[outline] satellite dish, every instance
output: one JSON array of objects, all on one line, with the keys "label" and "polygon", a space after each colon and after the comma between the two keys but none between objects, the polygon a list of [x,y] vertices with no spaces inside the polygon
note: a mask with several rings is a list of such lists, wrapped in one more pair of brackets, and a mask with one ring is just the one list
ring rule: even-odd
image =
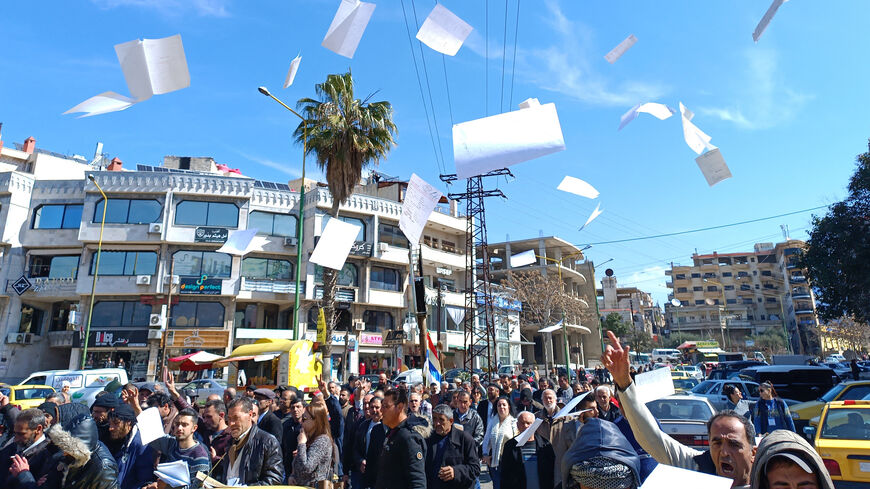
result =
[{"label": "satellite dish", "polygon": [[674,307],[678,307],[681,306],[681,301],[675,298],[670,301],[670,302]]},{"label": "satellite dish", "polygon": [[614,274],[613,270],[609,268],[605,270],[605,275],[609,277],[612,277]]},{"label": "satellite dish", "polygon": [[713,299],[707,298],[706,300],[705,298],[705,303],[710,306],[715,305],[715,301]]}]

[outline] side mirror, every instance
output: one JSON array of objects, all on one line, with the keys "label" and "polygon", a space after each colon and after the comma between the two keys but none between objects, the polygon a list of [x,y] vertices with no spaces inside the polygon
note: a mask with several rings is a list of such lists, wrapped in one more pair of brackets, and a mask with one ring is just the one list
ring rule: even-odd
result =
[{"label": "side mirror", "polygon": [[803,428],[804,434],[805,434],[807,438],[812,439],[815,437],[816,431],[816,427],[812,426],[807,426]]}]

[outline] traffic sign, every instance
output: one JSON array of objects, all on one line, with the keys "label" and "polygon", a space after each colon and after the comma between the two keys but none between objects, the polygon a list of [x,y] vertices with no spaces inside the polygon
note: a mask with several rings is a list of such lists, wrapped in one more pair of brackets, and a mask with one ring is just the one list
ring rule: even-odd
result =
[{"label": "traffic sign", "polygon": [[32,287],[32,283],[28,280],[26,276],[23,275],[17,279],[12,285],[13,288],[19,296],[24,293]]}]

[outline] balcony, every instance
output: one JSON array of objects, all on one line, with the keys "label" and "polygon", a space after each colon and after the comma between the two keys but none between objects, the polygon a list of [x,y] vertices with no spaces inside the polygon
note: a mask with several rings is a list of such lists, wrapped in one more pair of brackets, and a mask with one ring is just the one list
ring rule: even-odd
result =
[{"label": "balcony", "polygon": [[814,314],[814,310],[811,308],[802,307],[798,307],[795,311],[795,315],[810,315]]},{"label": "balcony", "polygon": [[808,293],[810,292],[803,291],[793,292],[792,297],[794,299],[810,299],[811,297],[812,296]]},{"label": "balcony", "polygon": [[80,341],[79,339],[79,331],[72,330],[74,331],[53,331],[48,333],[49,346],[52,348],[70,348],[79,346]]},{"label": "balcony", "polygon": [[671,281],[667,281],[666,283],[666,287],[671,288],[673,288],[673,282]]},{"label": "balcony", "polygon": [[[335,296],[336,301],[341,302],[356,302],[356,290],[351,288],[337,288]],[[319,300],[323,298],[324,289],[323,286],[317,286],[315,289],[315,295],[314,299]]]},{"label": "balcony", "polygon": [[806,277],[802,275],[794,275],[790,276],[790,281],[793,283],[802,283],[806,282]]},{"label": "balcony", "polygon": [[[280,294],[295,294],[295,281],[285,281],[265,279],[256,279],[241,277],[239,291],[262,292]],[[301,282],[300,292],[304,294],[304,287],[305,283]]]},{"label": "balcony", "polygon": [[436,266],[446,265],[455,270],[464,270],[466,266],[466,255],[462,254],[454,253],[434,248],[426,245],[421,245],[422,254],[422,258],[425,264]]}]

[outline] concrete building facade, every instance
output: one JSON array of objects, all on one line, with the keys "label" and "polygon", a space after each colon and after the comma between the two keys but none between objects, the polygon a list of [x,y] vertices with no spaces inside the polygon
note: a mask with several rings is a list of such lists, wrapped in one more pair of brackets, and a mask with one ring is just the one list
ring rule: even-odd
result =
[{"label": "concrete building facade", "polygon": [[605,317],[613,312],[620,315],[625,323],[633,325],[636,330],[643,331],[652,336],[662,334],[664,327],[664,319],[660,307],[654,301],[651,295],[635,287],[618,287],[616,277],[612,275],[605,275],[601,281],[602,288],[596,291],[600,316]]}]

